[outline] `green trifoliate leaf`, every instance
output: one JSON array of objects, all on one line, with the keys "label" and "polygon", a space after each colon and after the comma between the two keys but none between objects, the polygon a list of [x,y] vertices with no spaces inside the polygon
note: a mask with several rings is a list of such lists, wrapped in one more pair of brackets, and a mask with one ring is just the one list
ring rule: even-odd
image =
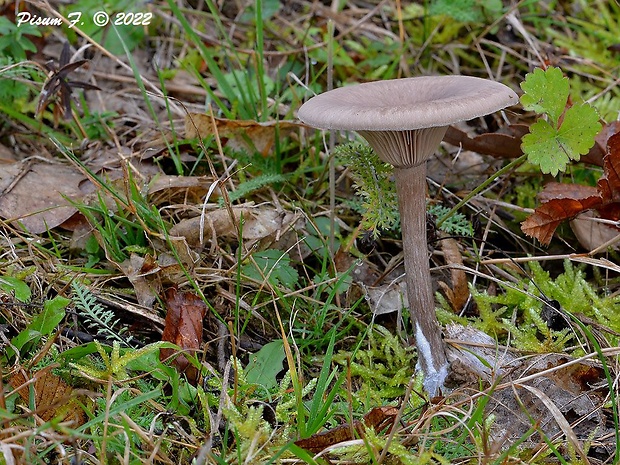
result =
[{"label": "green trifoliate leaf", "polygon": [[594,138],[601,128],[596,111],[590,106],[586,104],[572,106],[566,112],[561,126],[557,129],[548,122],[540,119],[530,127],[530,133],[524,136],[522,142],[522,149],[528,156],[528,160],[532,163],[539,165],[542,172],[557,175],[559,171],[564,171],[571,160],[578,160],[580,156],[587,153],[594,143]]},{"label": "green trifoliate leaf", "polygon": [[569,95],[569,82],[560,69],[555,67],[551,67],[544,71],[539,68],[535,69],[533,73],[528,73],[525,81],[521,83],[521,88],[525,92],[521,97],[520,101],[526,110],[534,111],[541,114],[546,113],[549,117],[553,125],[557,127],[557,123],[565,108]]}]

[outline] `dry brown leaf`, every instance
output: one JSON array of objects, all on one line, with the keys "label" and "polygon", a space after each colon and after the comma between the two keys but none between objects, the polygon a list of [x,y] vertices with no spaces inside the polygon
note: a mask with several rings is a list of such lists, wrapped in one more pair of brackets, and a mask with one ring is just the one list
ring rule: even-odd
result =
[{"label": "dry brown leaf", "polygon": [[539,240],[542,245],[549,245],[556,229],[564,221],[574,217],[585,210],[592,208],[600,204],[602,198],[595,196],[578,200],[567,198],[550,200],[539,207],[522,223],[521,228],[524,233]]},{"label": "dry brown leaf", "polygon": [[573,199],[577,200],[586,199],[590,197],[599,195],[599,190],[595,187],[569,183],[550,182],[545,185],[543,190],[538,195],[538,199],[543,203],[556,199]]},{"label": "dry brown leaf", "polygon": [[604,174],[598,181],[597,186],[605,203],[620,202],[620,133],[617,133],[608,139],[607,146],[607,154],[604,161]]},{"label": "dry brown leaf", "polygon": [[589,462],[589,461],[575,432],[561,411],[555,403],[553,399],[540,389],[526,384],[515,384],[515,387],[525,389],[537,397],[545,407],[546,407],[550,414],[582,459],[584,464]]},{"label": "dry brown leaf", "polygon": [[[443,141],[452,145],[481,154],[489,155],[499,158],[517,158],[523,154],[521,147],[522,137],[529,132],[529,126],[524,124],[514,124],[502,129],[502,132],[487,133],[471,137],[465,132],[454,126],[449,127]],[[595,138],[595,143],[586,155],[581,156],[580,162],[589,163],[599,166],[603,166],[603,160],[606,153],[607,142],[610,136],[620,131],[620,121],[614,121],[605,125]]]},{"label": "dry brown leaf", "polygon": [[[214,181],[212,178],[204,176],[183,176],[161,175],[156,175],[150,183],[148,192],[150,196],[157,194],[161,196],[165,196],[168,201],[172,202],[171,198],[179,198],[182,203],[202,203],[205,196]],[[211,199],[217,199],[217,194],[215,191]],[[159,203],[156,200],[152,203]]]},{"label": "dry brown leaf", "polygon": [[[165,325],[161,341],[171,342],[179,346],[182,350],[192,353],[200,349],[200,345],[202,341],[203,322],[207,309],[206,305],[198,295],[188,291],[179,292],[176,288],[170,288],[165,292],[164,299],[166,311]],[[198,370],[190,363],[185,355],[181,354],[174,359],[173,363],[180,373],[184,373],[190,382],[196,382],[198,377]],[[174,349],[160,349],[160,359],[164,361],[175,354]]]},{"label": "dry brown leaf", "polygon": [[[252,153],[256,151],[266,156],[274,145],[276,137],[285,137],[294,130],[303,126],[293,121],[280,121],[260,122],[244,120],[231,120],[219,118],[213,118],[206,114],[191,113],[186,116],[185,125],[185,138],[190,139],[198,137],[203,138],[214,135],[216,131],[223,144],[235,150],[242,150]],[[212,125],[215,120],[215,129]]]},{"label": "dry brown leaf", "polygon": [[[292,227],[299,217],[291,212],[280,212],[272,208],[267,207],[233,206],[232,210],[234,217],[234,223],[227,209],[223,208],[206,213],[203,220],[199,217],[183,220],[172,227],[170,231],[172,235],[185,237],[188,245],[194,247],[202,247],[207,240],[216,243],[218,238],[232,238],[237,239],[237,226],[243,217],[243,240],[249,246],[253,242],[269,238],[277,241],[282,233]],[[202,243],[200,239],[201,221],[203,222]]]},{"label": "dry brown leaf", "polygon": [[404,308],[408,308],[408,301],[406,293],[406,286],[403,280],[401,281],[375,287],[369,286],[364,287],[371,311],[375,315],[380,315],[395,312],[400,312]]},{"label": "dry brown leaf", "polygon": [[393,425],[398,413],[398,409],[394,407],[375,407],[363,417],[363,420],[357,420],[353,421],[352,425],[346,424],[333,428],[327,431],[315,434],[308,438],[295,441],[296,445],[312,453],[318,453],[331,446],[354,439],[353,433],[363,436],[365,427],[371,428],[378,432]]},{"label": "dry brown leaf", "polygon": [[620,131],[620,121],[611,121],[613,122],[604,124],[600,132],[595,137],[595,143],[587,155],[581,157],[580,161],[594,164],[598,166],[603,166],[604,160],[607,153],[607,146],[609,138]]},{"label": "dry brown leaf", "polygon": [[516,158],[522,155],[521,144],[521,139],[523,135],[527,134],[530,126],[519,124],[506,127],[506,133],[491,133],[478,135],[472,138],[465,132],[453,126],[449,127],[444,138],[447,143],[459,147],[465,150],[470,150],[481,154],[490,155],[499,158]]},{"label": "dry brown leaf", "polygon": [[438,283],[444,292],[455,313],[459,313],[463,308],[469,298],[469,289],[466,275],[462,268],[463,262],[461,253],[457,241],[452,238],[445,237],[440,241],[446,265],[456,264],[461,266],[456,268],[451,268],[451,287],[442,281]]},{"label": "dry brown leaf", "polygon": [[41,417],[45,422],[60,416],[61,421],[73,421],[72,427],[76,427],[84,424],[86,420],[86,416],[75,395],[72,388],[65,383],[62,379],[51,372],[51,367],[47,367],[37,372],[31,373],[27,378],[23,371],[18,371],[12,375],[9,381],[10,385],[16,390],[22,399],[26,402],[30,402],[30,384],[26,384],[28,380],[34,379],[33,387],[34,391],[35,409],[36,414]]},{"label": "dry brown leaf", "polygon": [[[588,219],[597,217],[593,211],[587,211],[580,214],[575,218],[569,222],[569,224],[579,243],[584,249],[592,251],[598,248],[604,244],[610,244],[613,239],[617,237],[620,233],[617,229],[606,224]],[[610,245],[610,247],[617,249],[619,245],[617,242],[615,245]]]},{"label": "dry brown leaf", "polygon": [[[596,188],[592,187],[561,183],[551,183],[546,186],[540,196],[544,203],[535,210],[533,214],[524,221],[521,226],[522,231],[528,235],[537,238],[544,246],[549,244],[556,229],[562,221],[574,218],[585,211],[593,209],[597,211],[600,217],[615,221],[620,220],[620,132],[607,139],[607,154],[603,162],[604,174],[599,180]],[[593,242],[582,237],[581,244],[589,244]]]},{"label": "dry brown leaf", "polygon": [[38,162],[26,163],[5,164],[0,172],[0,216],[8,220],[21,222],[28,231],[34,234],[40,234],[61,224],[77,211],[66,199],[77,200],[81,199],[85,194],[80,188],[80,184],[87,178],[75,168],[64,164]]},{"label": "dry brown leaf", "polygon": [[[539,444],[539,434],[527,438],[526,433],[532,426],[532,419],[536,420],[539,433],[550,437],[563,433],[573,435],[571,440],[599,442],[612,435],[613,429],[607,425],[605,415],[600,408],[606,396],[604,371],[595,362],[586,360],[574,360],[563,354],[544,354],[524,358],[515,356],[509,348],[498,346],[496,340],[477,329],[452,323],[445,327],[448,355],[452,368],[450,376],[452,382],[461,387],[470,382],[479,390],[481,379],[485,386],[493,386],[485,414],[493,414],[495,418],[490,430],[489,443],[497,442],[498,446],[508,447],[518,439],[528,445]],[[572,428],[566,428],[565,419],[570,419]],[[467,388],[462,393],[469,397]],[[594,386],[604,386],[597,390]]]},{"label": "dry brown leaf", "polygon": [[125,274],[134,288],[137,300],[140,305],[151,309],[161,289],[161,284],[158,278],[159,266],[155,259],[149,255],[142,257],[132,252],[129,259],[117,264],[118,268]]}]

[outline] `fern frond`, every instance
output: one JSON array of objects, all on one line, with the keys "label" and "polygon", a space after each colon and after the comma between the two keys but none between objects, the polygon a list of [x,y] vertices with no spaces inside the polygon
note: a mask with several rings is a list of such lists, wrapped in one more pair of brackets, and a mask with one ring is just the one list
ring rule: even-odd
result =
[{"label": "fern frond", "polygon": [[122,337],[123,329],[118,331],[114,329],[118,325],[120,320],[116,318],[113,311],[105,308],[97,302],[96,297],[82,284],[75,281],[72,283],[73,295],[73,299],[78,312],[78,316],[82,317],[87,327],[93,331],[95,331],[97,336],[103,337],[109,340],[115,341],[127,346],[133,337],[130,336],[126,338]]}]

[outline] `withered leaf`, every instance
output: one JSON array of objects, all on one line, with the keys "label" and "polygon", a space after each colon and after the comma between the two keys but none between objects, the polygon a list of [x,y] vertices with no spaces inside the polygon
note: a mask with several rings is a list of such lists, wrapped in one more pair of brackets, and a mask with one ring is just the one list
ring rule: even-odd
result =
[{"label": "withered leaf", "polygon": [[21,222],[30,233],[37,234],[42,233],[59,225],[73,215],[77,210],[67,199],[78,200],[84,197],[85,193],[80,189],[80,183],[85,180],[85,176],[74,167],[58,163],[35,162],[30,164],[26,163],[15,163],[3,166],[0,172],[0,216],[6,219]]},{"label": "withered leaf", "polygon": [[599,180],[597,185],[603,199],[607,203],[620,201],[620,133],[616,133],[607,140],[607,154],[604,160],[604,174]]},{"label": "withered leaf", "polygon": [[[244,120],[231,120],[219,118],[213,118],[208,114],[191,113],[186,116],[185,125],[185,138],[190,139],[200,136],[204,138],[217,133],[223,144],[233,149],[252,152],[256,151],[266,156],[274,144],[276,136],[284,137],[294,130],[303,126],[293,121],[278,121],[260,122]],[[214,121],[216,127],[212,126]]]},{"label": "withered leaf", "polygon": [[524,233],[539,240],[541,244],[548,246],[556,229],[562,221],[573,218],[588,210],[596,210],[600,217],[616,221],[620,218],[620,133],[616,133],[607,139],[607,152],[603,162],[604,174],[599,180],[596,188],[572,184],[551,183],[547,185],[539,197],[544,203],[540,206],[522,223],[521,228]]},{"label": "withered leaf", "polygon": [[595,206],[600,204],[601,200],[600,196],[593,196],[585,199],[572,199],[568,198],[554,199],[550,200],[539,207],[522,223],[521,228],[524,233],[539,240],[540,244],[547,245],[550,243],[555,231],[562,221],[575,217],[578,214]]},{"label": "withered leaf", "polygon": [[353,421],[352,425],[346,424],[333,428],[327,431],[315,434],[308,438],[295,441],[296,445],[312,453],[318,453],[330,446],[354,439],[353,435],[353,431],[358,435],[363,435],[365,427],[371,428],[378,432],[393,425],[398,413],[398,409],[394,407],[375,407],[363,417],[363,420],[357,420]]},{"label": "withered leaf", "polygon": [[12,375],[9,381],[10,385],[15,389],[22,399],[26,402],[30,402],[30,385],[26,384],[29,379],[35,379],[33,385],[35,405],[35,411],[45,422],[59,416],[62,421],[72,421],[74,427],[84,424],[86,420],[86,416],[83,410],[79,405],[78,400],[71,387],[66,384],[62,379],[51,372],[51,367],[47,367],[37,372],[29,374],[28,379],[22,370],[18,371]]},{"label": "withered leaf", "polygon": [[[450,270],[451,278],[451,286],[441,281],[438,283],[451,305],[454,312],[458,314],[462,310],[468,299],[470,294],[466,275],[464,271],[458,267],[455,267]],[[441,242],[441,247],[444,254],[444,260],[447,265],[463,265],[463,260],[462,255],[456,240],[445,236]]]},{"label": "withered leaf", "polygon": [[117,264],[120,270],[126,275],[133,287],[139,304],[144,307],[151,308],[160,290],[161,285],[158,274],[160,268],[154,258],[149,255],[143,257],[132,252],[129,259]]},{"label": "withered leaf", "polygon": [[587,211],[580,214],[569,222],[570,227],[579,243],[585,249],[591,251],[596,249],[605,244],[610,244],[610,247],[618,248],[613,244],[613,240],[618,236],[618,230],[612,226],[596,221],[591,220],[597,217],[596,211]]},{"label": "withered leaf", "polygon": [[[237,238],[237,226],[243,219],[243,238],[247,247],[257,241],[271,238],[274,242],[278,240],[281,234],[292,228],[299,218],[296,214],[289,212],[281,212],[269,207],[263,206],[259,207],[248,205],[232,206],[233,219],[227,209],[222,208],[205,213],[204,218],[196,217],[182,220],[171,228],[170,235],[185,237],[188,245],[194,247],[202,247],[207,240],[216,243],[218,238]],[[201,221],[203,223],[202,238],[201,242]]]},{"label": "withered leaf", "polygon": [[543,190],[538,195],[539,200],[544,203],[556,199],[570,199],[579,200],[598,195],[599,191],[596,187],[569,183],[550,182],[545,185]]},{"label": "withered leaf", "polygon": [[[164,299],[165,306],[167,310],[162,340],[176,344],[183,350],[191,353],[199,350],[202,340],[203,322],[207,309],[206,305],[202,299],[194,293],[187,291],[180,292],[175,288],[170,288],[165,292]],[[196,382],[198,377],[198,370],[190,363],[185,355],[181,354],[174,359],[173,363],[179,372],[184,373],[189,381]],[[165,348],[160,350],[160,359],[165,360],[173,356],[176,352],[172,349]]]},{"label": "withered leaf", "polygon": [[[481,154],[490,155],[496,158],[517,158],[523,154],[521,147],[522,137],[529,132],[529,126],[524,124],[512,124],[495,133],[485,133],[471,137],[465,132],[453,126],[449,127],[443,140],[452,145]],[[602,166],[604,157],[606,153],[607,142],[610,136],[620,131],[620,121],[615,121],[605,124],[595,139],[595,143],[588,153],[580,158],[581,162]]]},{"label": "withered leaf", "polygon": [[521,144],[521,138],[528,133],[529,129],[527,125],[517,124],[506,127],[505,133],[490,133],[478,135],[472,138],[465,132],[453,126],[449,127],[443,140],[452,145],[476,152],[480,154],[490,155],[499,158],[516,158],[522,155]]}]

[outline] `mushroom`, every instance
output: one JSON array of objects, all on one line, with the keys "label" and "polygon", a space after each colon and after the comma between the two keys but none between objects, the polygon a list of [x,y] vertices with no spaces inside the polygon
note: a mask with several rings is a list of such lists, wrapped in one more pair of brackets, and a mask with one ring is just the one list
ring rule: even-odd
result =
[{"label": "mushroom", "polygon": [[497,82],[468,76],[426,76],[364,83],[335,89],[311,98],[298,111],[299,120],[311,126],[322,129],[356,131],[367,140],[380,159],[394,166],[400,214],[409,311],[414,329],[418,356],[418,367],[424,374],[424,386],[431,397],[438,394],[448,373],[448,363],[439,325],[436,316],[426,237],[426,161],[439,146],[449,125],[489,114],[518,102],[518,97],[509,87]]}]

